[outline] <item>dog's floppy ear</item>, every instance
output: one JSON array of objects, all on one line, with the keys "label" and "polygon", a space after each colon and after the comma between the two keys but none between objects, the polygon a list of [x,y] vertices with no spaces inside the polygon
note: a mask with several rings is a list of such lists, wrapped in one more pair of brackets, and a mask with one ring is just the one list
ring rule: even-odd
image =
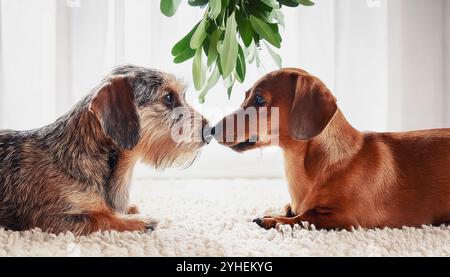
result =
[{"label": "dog's floppy ear", "polygon": [[296,140],[308,140],[320,134],[326,127],[336,112],[337,108],[336,99],[322,82],[312,76],[302,75],[294,72],[292,76],[294,84],[294,97],[288,124],[289,135]]},{"label": "dog's floppy ear", "polygon": [[110,77],[110,80],[96,93],[91,101],[89,108],[90,111],[95,114],[100,123],[104,133],[119,146],[126,149],[131,149],[137,144],[140,137],[140,123],[133,90],[125,76],[121,75]]}]

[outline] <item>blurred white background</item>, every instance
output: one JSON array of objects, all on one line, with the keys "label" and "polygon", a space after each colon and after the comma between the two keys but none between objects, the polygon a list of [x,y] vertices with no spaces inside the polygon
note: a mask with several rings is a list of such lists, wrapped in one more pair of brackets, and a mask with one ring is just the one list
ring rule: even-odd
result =
[{"label": "blurred white background", "polygon": [[[220,83],[210,92],[204,105],[199,105],[191,78],[191,61],[179,65],[173,64],[170,50],[173,44],[186,34],[201,17],[203,10],[182,4],[177,14],[171,19],[161,15],[158,0],[0,0],[0,128],[27,129],[39,127],[51,122],[64,113],[84,95],[88,93],[113,66],[128,63],[151,67],[174,73],[184,80],[188,86],[188,100],[200,111],[219,107],[223,113],[205,114],[213,123],[227,112],[236,109],[243,99],[243,92],[262,75],[276,68],[267,54],[263,54],[265,70],[258,71],[254,65],[249,67],[246,84],[235,86],[231,100],[227,98],[225,90]],[[337,96],[340,108],[355,127],[361,130],[398,131],[423,128],[450,127],[450,0],[317,0],[314,7],[284,8],[286,28],[282,34],[283,40],[281,51],[283,66],[300,67],[321,78]],[[275,148],[241,154],[237,154],[214,143],[205,148],[196,163],[188,169],[154,172],[146,167],[138,166],[137,176],[148,175],[164,178],[206,177],[210,178],[229,177],[280,177],[284,173],[280,151]]]}]

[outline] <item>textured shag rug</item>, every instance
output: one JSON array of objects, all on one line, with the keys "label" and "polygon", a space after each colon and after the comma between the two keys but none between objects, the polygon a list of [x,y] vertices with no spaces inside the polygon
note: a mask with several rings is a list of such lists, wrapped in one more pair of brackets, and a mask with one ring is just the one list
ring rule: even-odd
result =
[{"label": "textured shag rug", "polygon": [[19,232],[0,230],[0,256],[260,256],[450,256],[450,226],[433,227],[373,230],[338,231],[319,231],[296,228],[284,227],[279,230],[264,230],[252,223],[252,219],[261,215],[279,212],[282,206],[290,200],[283,180],[237,180],[139,180],[135,182],[132,192],[132,200],[140,207],[142,212],[159,219],[160,223],[155,231],[148,234],[107,232],[97,233],[87,236],[75,237],[70,233],[55,235],[44,233],[38,230]]}]

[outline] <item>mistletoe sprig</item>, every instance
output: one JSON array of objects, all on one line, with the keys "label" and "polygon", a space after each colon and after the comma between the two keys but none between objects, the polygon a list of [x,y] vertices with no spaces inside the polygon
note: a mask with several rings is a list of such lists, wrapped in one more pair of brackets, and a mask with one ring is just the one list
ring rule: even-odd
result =
[{"label": "mistletoe sprig", "polygon": [[[175,63],[181,63],[193,58],[192,69],[193,80],[195,89],[200,92],[199,101],[203,103],[209,90],[215,86],[222,76],[229,97],[236,81],[242,83],[246,75],[247,65],[256,62],[257,67],[261,67],[261,61],[258,52],[264,44],[275,63],[280,67],[282,66],[282,59],[271,47],[280,48],[282,40],[279,29],[284,26],[284,16],[280,10],[282,6],[295,7],[300,5],[307,6],[315,5],[309,0],[188,0],[188,5],[206,8],[202,19],[194,26],[190,32],[174,45],[171,52]],[[161,0],[160,5],[161,12],[168,17],[173,16],[182,0]]]}]

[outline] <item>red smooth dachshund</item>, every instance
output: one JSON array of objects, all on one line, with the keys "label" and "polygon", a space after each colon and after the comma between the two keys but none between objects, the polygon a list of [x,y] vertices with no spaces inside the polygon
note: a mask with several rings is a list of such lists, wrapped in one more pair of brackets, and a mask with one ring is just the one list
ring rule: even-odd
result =
[{"label": "red smooth dachshund", "polygon": [[[450,220],[450,129],[440,129],[395,133],[360,132],[351,126],[337,106],[336,99],[322,81],[302,70],[293,68],[285,68],[268,74],[258,81],[247,93],[241,109],[227,116],[215,126],[216,138],[221,143],[239,152],[266,146],[270,137],[266,132],[278,131],[279,137],[279,145],[283,151],[286,175],[291,201],[286,207],[286,214],[282,216],[267,216],[253,220],[265,229],[273,228],[278,224],[294,225],[306,221],[321,229],[349,229],[353,227],[374,228],[449,224]],[[265,129],[247,130],[240,136],[235,128],[227,131],[226,124],[227,120],[234,120],[250,106],[258,110],[262,107],[279,107],[279,126]],[[255,124],[259,117],[245,117],[245,124]],[[234,141],[226,142],[224,135],[234,137]],[[250,142],[249,138],[257,138],[257,142]]]}]

